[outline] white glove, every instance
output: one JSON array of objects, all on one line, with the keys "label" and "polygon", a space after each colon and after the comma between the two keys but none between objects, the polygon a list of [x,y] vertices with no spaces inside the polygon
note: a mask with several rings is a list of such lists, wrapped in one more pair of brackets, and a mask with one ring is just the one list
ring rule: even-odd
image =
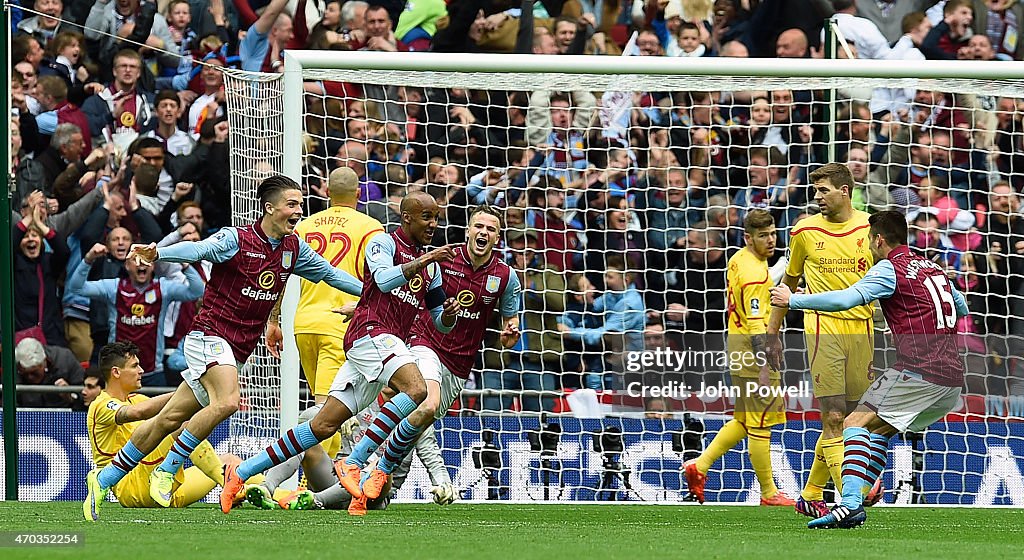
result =
[{"label": "white glove", "polygon": [[456,497],[455,489],[451,483],[445,483],[439,486],[432,486],[431,493],[434,497],[434,503],[444,506],[449,505],[455,501]]}]

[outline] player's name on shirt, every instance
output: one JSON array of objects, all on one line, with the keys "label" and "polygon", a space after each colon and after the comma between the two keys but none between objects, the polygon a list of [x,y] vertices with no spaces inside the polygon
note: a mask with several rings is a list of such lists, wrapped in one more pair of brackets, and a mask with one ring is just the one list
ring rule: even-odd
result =
[{"label": "player's name on shirt", "polygon": [[924,259],[912,259],[906,266],[903,276],[908,279],[916,279],[921,271],[927,269],[944,271],[943,267],[930,260]]},{"label": "player's name on shirt", "polygon": [[348,216],[337,215],[333,214],[326,215],[312,216],[306,220],[310,220],[314,228],[318,228],[332,226],[338,226],[343,227],[347,226],[350,219]]}]

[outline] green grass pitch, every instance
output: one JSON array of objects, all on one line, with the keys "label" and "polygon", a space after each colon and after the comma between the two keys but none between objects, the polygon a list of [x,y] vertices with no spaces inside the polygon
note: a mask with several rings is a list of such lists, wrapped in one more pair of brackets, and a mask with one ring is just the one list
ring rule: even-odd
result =
[{"label": "green grass pitch", "polygon": [[159,559],[163,560],[216,559],[368,558],[508,560],[520,558],[598,559],[685,558],[696,560],[723,558],[832,560],[842,558],[903,560],[909,558],[949,559],[978,558],[1024,558],[1024,509],[878,508],[869,511],[868,525],[854,530],[811,531],[804,527],[807,519],[786,508],[690,506],[458,504],[445,508],[427,504],[400,504],[358,520],[340,511],[293,512],[256,510],[245,506],[226,516],[213,506],[195,506],[182,510],[132,510],[106,503],[98,523],[83,522],[80,503],[0,503],[1,531],[84,532],[85,546],[70,547],[0,548],[0,558]]}]

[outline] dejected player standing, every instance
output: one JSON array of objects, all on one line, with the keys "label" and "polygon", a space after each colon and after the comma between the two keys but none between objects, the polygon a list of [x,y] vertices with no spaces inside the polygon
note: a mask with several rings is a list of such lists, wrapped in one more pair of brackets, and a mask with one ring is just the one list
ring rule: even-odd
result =
[{"label": "dejected player standing", "polygon": [[889,438],[897,432],[920,431],[946,415],[957,404],[964,379],[964,367],[956,339],[956,320],[968,314],[966,300],[947,278],[942,266],[913,253],[906,244],[907,225],[903,215],[891,210],[870,215],[870,248],[877,262],[863,279],[845,290],[811,294],[793,294],[786,285],[772,289],[772,305],[820,311],[841,311],[878,300],[894,338],[897,360],[893,367],[885,371],[867,391],[858,407],[845,419],[843,434],[845,448],[842,479],[842,500],[831,511],[808,523],[808,528],[849,528],[861,525],[866,519],[863,503],[868,491],[884,471]]},{"label": "dejected player standing", "polygon": [[765,361],[766,343],[766,314],[769,308],[771,280],[767,262],[774,252],[777,234],[774,221],[770,213],[762,209],[753,209],[746,215],[744,222],[745,247],[729,259],[727,272],[728,308],[728,329],[727,348],[730,356],[736,356],[736,367],[729,367],[733,383],[741,389],[735,405],[734,418],[726,423],[700,456],[686,463],[684,472],[689,490],[703,503],[706,474],[714,462],[743,439],[748,438],[749,456],[761,489],[761,506],[792,506],[796,503],[776,486],[772,470],[770,446],[771,427],[786,422],[785,403],[781,396],[762,397],[748,392],[749,383],[756,382],[763,386],[780,387],[780,374],[765,363],[758,367],[758,360]]},{"label": "dejected player standing", "polygon": [[[823,499],[823,489],[830,477],[840,491],[843,455],[842,424],[847,414],[852,411],[871,382],[871,363],[873,355],[873,310],[870,303],[841,311],[807,311],[803,320],[813,390],[821,408],[822,432],[817,442],[814,459],[808,478],[795,507],[798,513],[817,518],[829,511]],[[794,227],[790,236],[790,256],[783,282],[795,291],[802,276],[810,293],[817,293],[848,288],[863,277],[872,264],[868,243],[868,214],[853,208],[851,197],[855,183],[849,169],[843,164],[829,163],[811,173],[810,178],[821,213],[801,221]],[[769,364],[778,370],[781,366],[782,343],[779,334],[785,315],[785,309],[773,308],[769,319],[767,345]]]},{"label": "dejected player standing", "polygon": [[185,380],[157,416],[142,424],[107,467],[91,471],[87,476],[88,496],[83,507],[86,520],[98,520],[98,506],[105,493],[125,476],[168,435],[188,420],[188,425],[176,439],[164,462],[152,473],[150,491],[154,501],[167,508],[170,503],[174,476],[191,452],[220,423],[237,410],[239,401],[238,364],[247,361],[262,334],[269,315],[289,276],[294,273],[312,281],[323,281],[340,290],[355,294],[360,293],[362,286],[355,278],[333,267],[292,233],[302,214],[302,194],[297,183],[285,176],[275,175],[264,180],[256,191],[264,211],[261,219],[247,227],[227,227],[204,241],[182,243],[157,249],[156,245],[134,246],[128,256],[149,263],[161,260],[180,263],[207,260],[215,263],[202,308],[183,344],[188,369],[183,373]]},{"label": "dejected player standing", "polygon": [[[338,477],[356,502],[360,500],[365,514],[365,499],[360,488],[360,470],[377,447],[385,441],[392,430],[426,398],[426,386],[405,341],[424,303],[430,311],[434,327],[447,333],[454,327],[459,306],[454,298],[446,298],[438,263],[454,256],[451,247],[443,246],[426,253],[424,246],[429,243],[437,226],[439,211],[436,201],[426,193],[418,192],[407,196],[401,204],[402,226],[390,234],[380,233],[372,238],[366,250],[367,280],[345,339],[346,361],[338,371],[326,402],[313,419],[287,431],[277,442],[235,468],[229,464],[225,476],[225,494],[238,491],[246,478],[282,463],[333,435],[344,421],[370,404],[387,385],[396,390],[396,396],[381,408],[381,413],[353,451]],[[229,513],[233,504],[227,497],[221,501],[222,511]]]}]

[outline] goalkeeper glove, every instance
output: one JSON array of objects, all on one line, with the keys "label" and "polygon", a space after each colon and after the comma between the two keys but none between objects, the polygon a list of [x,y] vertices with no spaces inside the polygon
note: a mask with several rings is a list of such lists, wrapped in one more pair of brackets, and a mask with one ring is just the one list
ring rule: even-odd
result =
[{"label": "goalkeeper glove", "polygon": [[351,438],[354,433],[359,429],[359,420],[355,417],[351,417],[340,426],[339,425],[338,433],[344,438]]},{"label": "goalkeeper glove", "polygon": [[455,489],[451,483],[445,483],[438,486],[433,486],[430,493],[433,494],[435,503],[442,506],[449,505],[455,501],[456,497]]}]

